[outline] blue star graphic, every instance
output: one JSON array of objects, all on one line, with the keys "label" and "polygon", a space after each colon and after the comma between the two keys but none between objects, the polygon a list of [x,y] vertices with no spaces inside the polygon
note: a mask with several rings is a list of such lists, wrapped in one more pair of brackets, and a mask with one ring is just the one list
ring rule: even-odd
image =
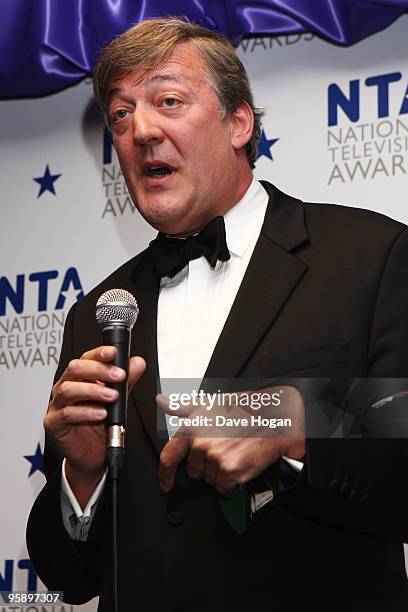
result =
[{"label": "blue star graphic", "polygon": [[56,195],[54,187],[54,182],[59,179],[63,175],[59,174],[53,175],[50,172],[49,165],[47,164],[43,177],[32,178],[32,179],[40,185],[40,190],[38,194],[37,199],[46,191],[48,191]]},{"label": "blue star graphic", "polygon": [[260,141],[259,139],[257,158],[258,159],[263,155],[273,161],[273,158],[270,150],[275,143],[279,140],[279,138],[271,139],[267,139],[266,135],[264,130],[262,128],[261,134]]},{"label": "blue star graphic", "polygon": [[25,459],[31,463],[31,467],[28,476],[29,477],[39,470],[43,475],[44,473],[43,460],[43,456],[40,445],[38,442],[35,453],[32,455],[24,456]]}]

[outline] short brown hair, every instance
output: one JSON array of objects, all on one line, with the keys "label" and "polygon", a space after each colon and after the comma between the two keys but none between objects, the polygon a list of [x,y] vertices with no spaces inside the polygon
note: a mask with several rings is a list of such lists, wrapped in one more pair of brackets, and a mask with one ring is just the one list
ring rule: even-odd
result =
[{"label": "short brown hair", "polygon": [[222,118],[230,116],[242,102],[247,102],[254,113],[254,128],[250,139],[246,145],[246,152],[250,166],[254,167],[257,156],[258,144],[260,136],[262,111],[255,107],[247,74],[232,45],[222,34],[193,23],[184,18],[170,17],[168,18],[152,18],[135,25],[111,42],[102,52],[95,66],[93,80],[95,99],[106,118],[109,104],[109,85],[115,79],[121,78],[137,69],[151,69],[168,58],[178,43],[191,41],[207,67],[209,80],[214,89],[218,99]]}]

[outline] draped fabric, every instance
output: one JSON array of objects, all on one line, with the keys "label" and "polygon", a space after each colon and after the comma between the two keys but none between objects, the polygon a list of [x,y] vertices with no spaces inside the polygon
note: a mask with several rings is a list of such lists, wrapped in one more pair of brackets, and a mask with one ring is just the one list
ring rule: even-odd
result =
[{"label": "draped fabric", "polygon": [[149,17],[170,15],[183,15],[210,28],[220,30],[236,45],[246,35],[279,35],[311,32],[331,42],[342,45],[350,45],[373,33],[386,27],[408,10],[408,0],[171,0],[110,0],[0,0],[0,97],[5,98],[38,96],[53,93],[75,83],[91,73],[98,53],[109,41],[135,23]]}]

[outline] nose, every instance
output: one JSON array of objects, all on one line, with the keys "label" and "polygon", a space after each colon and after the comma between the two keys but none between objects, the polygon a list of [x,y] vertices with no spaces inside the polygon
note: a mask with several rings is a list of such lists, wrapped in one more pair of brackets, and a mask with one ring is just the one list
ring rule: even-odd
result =
[{"label": "nose", "polygon": [[136,144],[145,145],[162,142],[164,135],[163,131],[159,124],[159,119],[153,109],[143,108],[136,108],[133,115],[133,139]]}]

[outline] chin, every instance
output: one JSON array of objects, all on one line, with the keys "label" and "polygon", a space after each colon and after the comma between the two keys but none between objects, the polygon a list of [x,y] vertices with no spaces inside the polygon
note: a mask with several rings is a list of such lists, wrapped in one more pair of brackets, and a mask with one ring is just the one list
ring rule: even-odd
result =
[{"label": "chin", "polygon": [[182,233],[183,230],[178,228],[183,226],[183,219],[185,219],[187,215],[187,210],[182,209],[173,202],[167,201],[164,199],[154,202],[146,202],[138,203],[136,206],[139,212],[149,225],[164,233]]},{"label": "chin", "polygon": [[175,233],[177,232],[173,229],[179,225],[181,221],[180,221],[179,217],[175,215],[173,211],[154,210],[153,212],[151,208],[147,210],[143,210],[142,208],[137,208],[147,223],[157,230],[163,233]]}]

